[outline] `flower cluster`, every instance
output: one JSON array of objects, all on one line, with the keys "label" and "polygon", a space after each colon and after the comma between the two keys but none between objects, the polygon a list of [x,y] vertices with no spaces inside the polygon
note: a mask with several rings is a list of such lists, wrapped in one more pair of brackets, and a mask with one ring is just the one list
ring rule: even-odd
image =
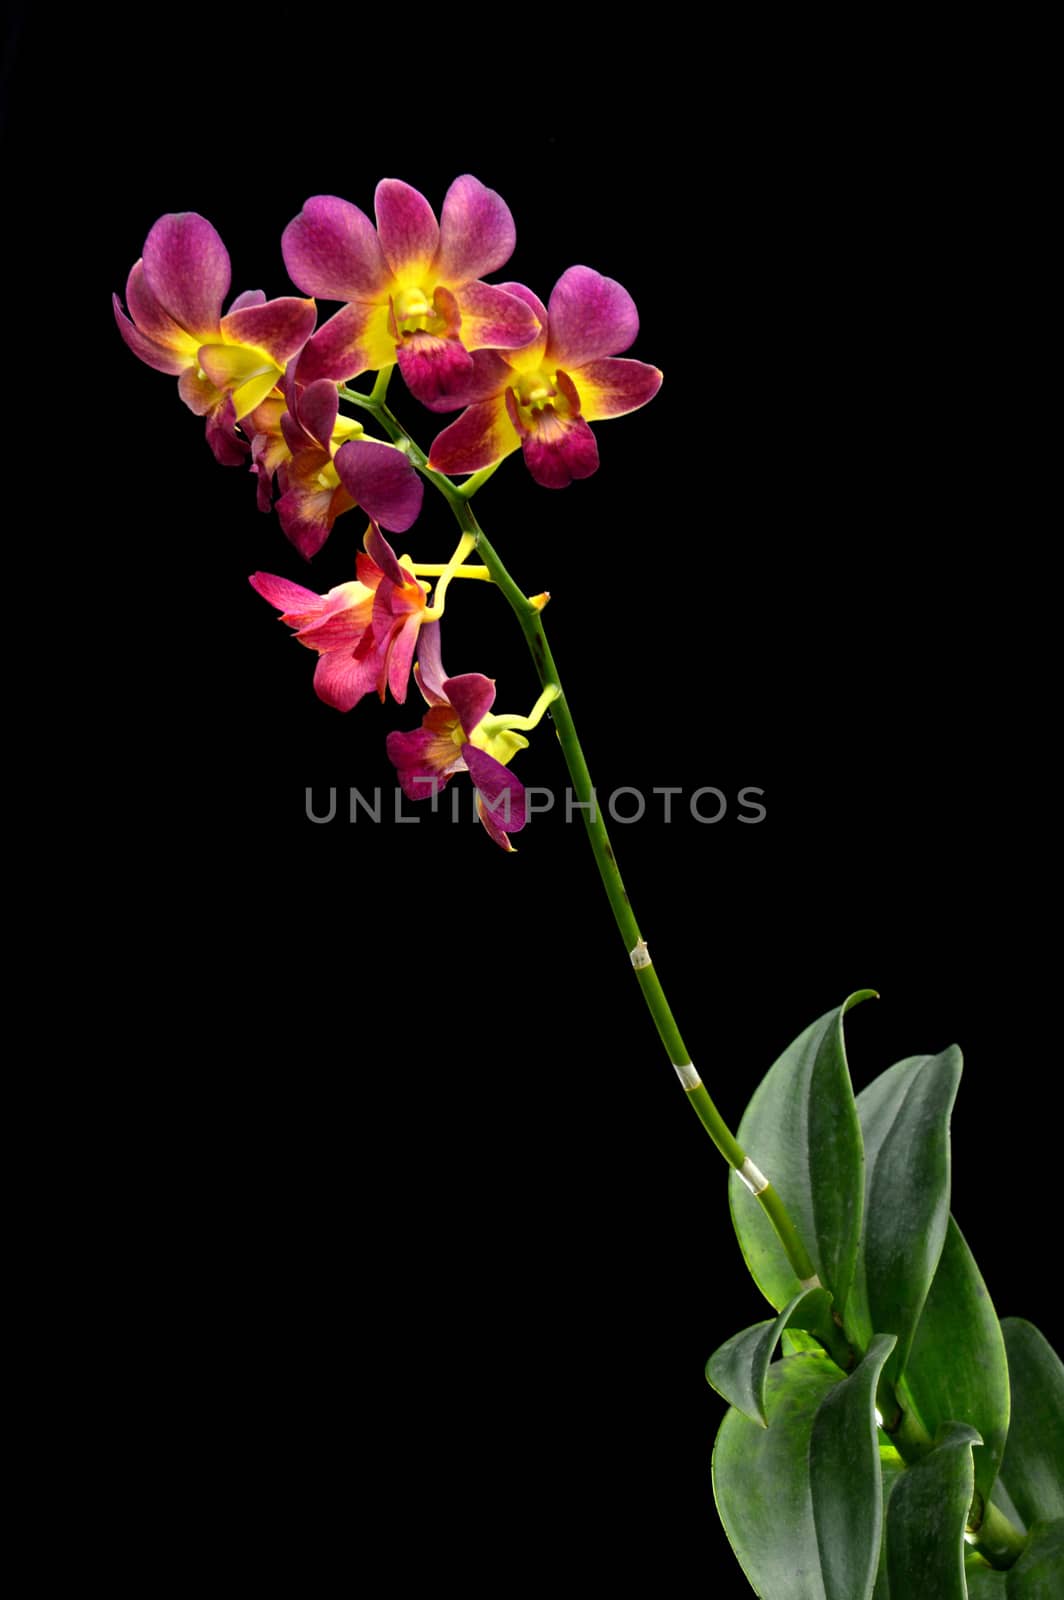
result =
[{"label": "flower cluster", "polygon": [[[387,178],[376,186],[374,220],[345,199],[313,196],[283,232],[282,253],[289,276],[301,293],[270,300],[260,290],[242,292],[222,314],[231,279],[229,254],[214,227],[198,213],[166,214],[154,224],[113,310],[122,339],[145,364],[178,378],[179,397],[205,421],[207,442],[220,464],[251,466],[262,512],[275,510],[285,536],[308,561],[322,548],[338,517],[360,505],[370,520],[353,580],[321,594],[278,576],[256,572],[250,582],[318,658],[313,682],[320,699],[342,711],[351,710],[371,689],[403,704],[412,667],[429,709],[419,731],[389,734],[387,747],[405,794],[420,799],[464,770],[475,782],[480,815],[491,837],[505,849],[525,821],[524,791],[505,769],[549,699],[532,718],[491,717],[495,684],[478,673],[446,678],[440,662],[439,627],[447,585],[455,577],[482,575],[462,565],[473,544],[467,533],[449,563],[430,567],[397,556],[380,529],[405,534],[418,518],[424,491],[418,468],[458,476],[485,473],[519,449],[535,482],[556,489],[594,474],[600,461],[591,423],[633,411],[652,399],[662,380],[657,368],[620,356],[637,337],[638,319],[633,299],[620,284],[581,264],[562,273],[546,305],[521,282],[486,283],[511,257],[517,240],[513,216],[500,196],[467,174],[450,185],[438,220],[426,198],[405,182]],[[397,366],[411,394],[433,413],[460,413],[438,432],[426,459],[396,425],[389,441],[367,437],[362,421],[339,411],[342,399],[381,422],[387,378]],[[379,374],[372,394],[346,387],[365,372]],[[318,327],[318,299],[341,305]],[[435,598],[420,576],[438,576]]]}]

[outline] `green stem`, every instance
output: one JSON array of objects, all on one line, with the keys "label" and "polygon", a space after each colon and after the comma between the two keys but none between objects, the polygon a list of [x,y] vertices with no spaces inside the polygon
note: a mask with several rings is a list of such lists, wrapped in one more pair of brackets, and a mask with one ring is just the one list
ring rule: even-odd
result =
[{"label": "green stem", "polygon": [[380,369],[376,378],[373,389],[368,399],[370,404],[375,407],[383,405],[385,401],[390,381],[394,371],[394,364]]},{"label": "green stem", "polygon": [[985,1503],[980,1524],[972,1529],[974,1535],[970,1546],[978,1551],[991,1566],[999,1570],[1006,1570],[1013,1566],[1026,1547],[1027,1539],[991,1500]]},{"label": "green stem", "polygon": [[457,488],[457,493],[467,500],[471,498],[479,489],[497,470],[501,463],[500,461],[482,469],[475,473]]},{"label": "green stem", "polygon": [[[529,648],[542,687],[559,689],[550,711],[603,885],[625,948],[632,959],[635,975],[664,1047],[685,1086],[689,1102],[709,1136],[733,1170],[742,1168],[747,1158],[691,1065],[691,1058],[652,963],[622,879],[604,821],[596,803],[592,782],[542,622],[540,609],[516,584],[478,523],[468,499],[473,479],[460,489],[450,479],[428,467],[426,456],[386,406],[341,386],[340,395],[373,412],[389,436],[447,499],[463,533],[472,535],[483,563],[515,614]],[[779,1195],[769,1182],[757,1195],[777,1234],[796,1275],[803,1281],[816,1278],[816,1269]]]}]

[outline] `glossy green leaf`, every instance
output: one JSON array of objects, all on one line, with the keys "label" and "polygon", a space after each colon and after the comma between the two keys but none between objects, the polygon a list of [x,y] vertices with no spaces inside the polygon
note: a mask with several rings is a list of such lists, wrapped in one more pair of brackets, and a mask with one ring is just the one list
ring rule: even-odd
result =
[{"label": "glossy green leaf", "polygon": [[1021,1533],[1026,1533],[1027,1525],[1011,1498],[1004,1483],[999,1475],[993,1489],[991,1499],[1003,1513]]},{"label": "glossy green leaf", "polygon": [[1060,1600],[1064,1592],[1064,1518],[1050,1523],[1037,1525],[1032,1531],[1028,1546],[1008,1574],[1005,1592],[1008,1600]]},{"label": "glossy green leaf", "polygon": [[1001,1480],[1028,1528],[1037,1521],[1052,1522],[1064,1516],[1064,1366],[1037,1327],[1022,1319],[1002,1319],[1012,1393],[1012,1412],[1008,1439],[1000,1470]]},{"label": "glossy green leaf", "polygon": [[878,1566],[872,1600],[890,1600],[890,1591],[887,1567],[887,1530],[889,1501],[896,1482],[905,1470],[905,1463],[892,1446],[880,1444],[879,1448],[882,1489],[882,1535],[880,1543]]},{"label": "glossy green leaf", "polygon": [[968,1600],[1007,1600],[1006,1589],[1007,1573],[989,1567],[978,1556],[970,1555],[965,1559],[965,1575],[967,1584]]},{"label": "glossy green leaf", "polygon": [[1009,1382],[1004,1340],[991,1300],[971,1252],[954,1220],[950,1217],[941,1257],[913,1340],[904,1383],[903,1403],[909,1399],[931,1438],[949,1420],[967,1422],[979,1432],[984,1443],[974,1449],[975,1487],[984,1500],[991,1494],[1004,1449],[1009,1417]]},{"label": "glossy green leaf", "polygon": [[978,1442],[978,1434],[965,1423],[948,1424],[932,1450],[900,1476],[894,1486],[887,1513],[887,1560],[890,1600],[966,1600],[964,1532],[975,1484],[971,1445]]},{"label": "glossy green leaf", "polygon": [[830,1298],[822,1288],[799,1291],[776,1318],[753,1325],[730,1338],[709,1359],[706,1366],[706,1380],[730,1404],[752,1420],[766,1427],[769,1423],[765,1412],[764,1389],[766,1374],[783,1330],[793,1321],[800,1326],[807,1326],[824,1314],[830,1315]]},{"label": "glossy green leaf", "polygon": [[[821,1283],[833,1294],[837,1306],[845,1304],[855,1268],[864,1193],[864,1171],[860,1129],[844,1049],[842,1019],[848,1009],[875,992],[864,989],[808,1027],[774,1064],[753,1095],[738,1130],[739,1142],[776,1188],[815,1264]],[[780,1310],[801,1286],[762,1207],[733,1172],[729,1192],[733,1223],[749,1270],[767,1299]]]},{"label": "glossy green leaf", "polygon": [[853,1294],[842,1315],[851,1339],[865,1348],[874,1333],[893,1332],[899,1341],[884,1373],[892,1383],[901,1375],[938,1264],[945,1237],[949,1213],[950,1175],[949,1118],[961,1074],[961,1052],[952,1046],[940,1055],[908,1058],[888,1069],[863,1090],[856,1103],[863,1135],[866,1164],[864,1224]]},{"label": "glossy green leaf", "polygon": [[735,1553],[757,1595],[766,1600],[825,1600],[809,1476],[809,1447],[814,1418],[825,1397],[843,1380],[838,1368],[824,1355],[803,1354],[775,1363],[769,1370],[766,1385],[767,1429],[731,1408],[721,1424],[713,1454],[713,1487],[719,1514]]},{"label": "glossy green leaf", "polygon": [[875,1391],[884,1365],[896,1342],[893,1335],[876,1337],[859,1367],[824,1398],[812,1425],[809,1458],[809,1474],[823,1585],[827,1600],[870,1600],[876,1579],[882,1528],[882,1484],[878,1433],[875,1415]]},{"label": "glossy green leaf", "polygon": [[791,1327],[784,1330],[781,1340],[781,1347],[784,1357],[800,1353],[823,1353],[822,1343],[807,1331]]}]

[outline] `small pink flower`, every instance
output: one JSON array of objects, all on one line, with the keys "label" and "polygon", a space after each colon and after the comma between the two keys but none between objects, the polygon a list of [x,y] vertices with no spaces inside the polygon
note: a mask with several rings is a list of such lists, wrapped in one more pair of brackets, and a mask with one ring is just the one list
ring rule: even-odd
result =
[{"label": "small pink flower", "polygon": [[412,800],[429,798],[443,788],[454,774],[468,771],[476,787],[478,816],[489,835],[501,848],[512,852],[508,834],[522,830],[527,819],[525,788],[507,771],[506,764],[529,741],[505,727],[492,728],[488,715],[495,701],[495,682],[478,673],[445,678],[440,655],[438,622],[424,625],[415,675],[429,708],[419,729],[411,733],[391,732],[386,739],[387,751],[403,791]]},{"label": "small pink flower", "polygon": [[554,287],[548,309],[524,286],[513,282],[501,286],[536,312],[540,332],[532,344],[507,352],[482,350],[473,355],[473,373],[463,397],[468,409],[437,436],[430,450],[429,466],[447,474],[468,474],[493,465],[520,447],[533,478],[544,487],[559,488],[591,475],[599,465],[597,445],[589,423],[637,410],[655,395],[663,379],[659,369],[637,361],[612,359],[631,345],[638,331],[638,314],[630,294],[618,283],[582,265],[568,268]]},{"label": "small pink flower", "polygon": [[283,398],[268,397],[245,422],[245,431],[251,434],[253,467],[258,475],[260,510],[271,510],[271,480],[275,472],[282,492],[276,508],[285,534],[308,561],[322,547],[339,515],[360,505],[372,520],[392,532],[407,532],[422,508],[423,483],[406,455],[393,445],[364,437],[361,423],[339,415],[337,385],[323,378],[305,387],[296,380],[296,361],[292,361],[285,376]]},{"label": "small pink flower", "polygon": [[254,589],[282,613],[281,620],[292,627],[299,642],[319,654],[313,685],[320,699],[343,712],[352,709],[366,693],[375,688],[382,703],[388,686],[398,704],[404,702],[418,635],[427,601],[426,589],[400,563],[375,524],[371,524],[364,539],[366,553],[356,558],[357,581],[343,584],[321,595],[277,576],[258,572],[249,579]]},{"label": "small pink flower", "polygon": [[501,267],[511,256],[516,238],[512,215],[500,196],[468,174],[455,180],[445,198],[439,224],[427,200],[416,189],[396,179],[381,180],[375,194],[376,227],[357,206],[334,196],[311,197],[283,234],[282,249],[290,278],[308,294],[348,303],[318,331],[301,358],[300,377],[306,383],[325,377],[337,381],[397,363],[412,393],[432,409],[449,410],[463,403],[460,392],[472,373],[471,352],[485,348],[517,348],[536,337],[536,317],[521,297],[480,281],[482,275]]},{"label": "small pink flower", "polygon": [[215,228],[197,213],[164,214],[152,227],[145,242],[143,257],[133,266],[126,284],[126,299],[132,319],[126,315],[116,294],[112,299],[118,329],[129,348],[150,367],[179,377],[179,395],[195,414],[205,416],[208,443],[221,464],[238,465],[245,461],[250,445],[235,432],[235,426],[269,396],[282,377],[287,361],[304,346],[317,321],[314,300],[283,297],[267,302],[263,291],[248,291],[238,296],[225,316],[220,313],[231,279],[229,254]]}]

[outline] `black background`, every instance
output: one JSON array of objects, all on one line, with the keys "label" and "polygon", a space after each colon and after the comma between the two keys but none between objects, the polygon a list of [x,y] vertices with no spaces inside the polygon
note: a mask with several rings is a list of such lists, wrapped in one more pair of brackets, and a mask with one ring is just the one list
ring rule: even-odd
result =
[{"label": "black background", "polygon": [[[496,74],[465,41],[406,42],[394,18],[244,55],[238,28],[176,41],[94,34],[84,74],[68,37],[58,66],[41,34],[25,34],[16,70],[16,180],[47,223],[64,327],[91,341],[51,360],[66,396],[39,564],[85,619],[84,693],[63,699],[58,738],[90,906],[109,917],[90,1027],[116,1044],[113,1066],[80,1094],[92,1149],[69,1261],[84,1277],[82,1394],[144,1549],[179,1557],[216,1538],[223,1571],[357,1572],[383,1554],[401,1581],[436,1571],[505,1590],[508,1572],[632,1580],[665,1595],[730,1561],[712,1502],[708,1457],[723,1408],[701,1377],[707,1355],[766,1311],[743,1269],[727,1215],[725,1169],[686,1107],[635,989],[579,825],[537,818],[507,860],[470,821],[346,822],[347,789],[393,791],[383,736],[421,713],[368,700],[344,717],[314,699],[311,662],[246,582],[258,567],[323,590],[350,577],[362,519],[346,516],[309,570],[255,504],[251,475],[216,467],[172,380],[139,365],[113,331],[108,305],[161,212],[194,208],[215,223],[233,256],[233,287],[288,293],[279,234],[310,193],[338,193],[369,210],[378,177],[402,176],[438,206],[452,177],[469,170],[504,194],[518,225],[511,275],[546,297],[565,267],[584,261],[630,288],[643,321],[632,355],[663,367],[665,386],[645,412],[597,426],[601,472],[559,494],[537,488],[514,457],[477,499],[483,523],[521,585],[553,593],[545,618],[598,789],[716,786],[731,802],[718,825],[648,816],[613,833],[628,888],[697,1066],[733,1127],[759,1078],[794,1034],[858,986],[881,991],[847,1022],[856,1087],[899,1057],[960,1042],[967,1062],[954,1122],[954,1206],[1002,1314],[1028,1314],[1052,1335],[1034,1207],[1050,1190],[1030,1100],[1047,1081],[1051,974],[1040,925],[1053,806],[1043,755],[1049,705],[1031,602],[1038,529],[1026,512],[1010,294],[1013,205],[993,99],[967,95],[960,75],[877,74],[865,59],[797,76],[758,43],[610,53],[556,37]],[[454,586],[443,640],[447,670],[495,676],[500,709],[526,711],[537,690],[515,623],[488,588]],[[564,790],[562,761],[546,724],[514,766],[523,781]],[[432,494],[401,550],[443,560],[453,532]],[[305,788],[341,791],[338,820],[316,827],[305,815]],[[423,444],[436,427],[395,381],[395,407]],[[764,822],[738,822],[738,790],[763,788]],[[38,138],[58,121],[63,155],[51,164]]]}]

